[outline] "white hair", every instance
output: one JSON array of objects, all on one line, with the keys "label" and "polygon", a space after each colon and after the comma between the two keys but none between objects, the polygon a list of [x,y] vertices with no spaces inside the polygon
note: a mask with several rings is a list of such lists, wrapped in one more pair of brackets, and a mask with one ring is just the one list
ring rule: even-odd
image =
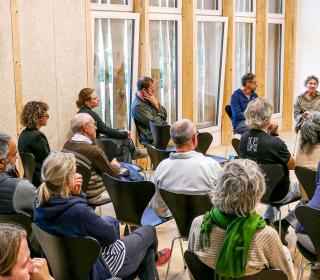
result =
[{"label": "white hair", "polygon": [[190,120],[186,119],[182,119],[182,120],[177,121],[171,125],[170,131],[170,135],[174,143],[178,146],[180,146],[186,143],[191,139],[193,134],[195,133],[195,129],[194,125]]},{"label": "white hair", "polygon": [[269,123],[270,123],[271,118],[273,113],[273,107],[270,102],[269,102],[265,99],[261,98],[257,98],[251,101],[250,101],[244,113],[245,114],[246,122],[249,128],[256,129],[261,129]]},{"label": "white hair", "polygon": [[79,113],[75,115],[74,115],[71,120],[70,126],[73,133],[76,133],[81,131],[81,129],[83,126],[91,121],[94,122],[94,119],[89,114],[85,113]]},{"label": "white hair", "polygon": [[8,135],[4,133],[0,133],[0,159],[5,159],[7,157],[9,146],[9,141],[11,137]]}]

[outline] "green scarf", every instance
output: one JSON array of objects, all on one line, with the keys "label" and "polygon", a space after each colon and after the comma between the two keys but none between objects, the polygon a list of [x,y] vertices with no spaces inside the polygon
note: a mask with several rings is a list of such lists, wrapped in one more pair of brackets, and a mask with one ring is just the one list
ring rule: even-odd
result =
[{"label": "green scarf", "polygon": [[245,217],[240,217],[233,215],[227,215],[223,213],[216,208],[213,208],[205,214],[201,225],[200,240],[201,248],[208,247],[210,246],[210,235],[214,224],[217,224],[221,228],[226,229],[226,234],[216,262],[215,273],[220,276],[235,278],[241,277],[245,275],[248,255],[248,252],[251,246],[255,232],[259,229],[265,228],[266,224],[260,215],[256,213],[251,214]]}]

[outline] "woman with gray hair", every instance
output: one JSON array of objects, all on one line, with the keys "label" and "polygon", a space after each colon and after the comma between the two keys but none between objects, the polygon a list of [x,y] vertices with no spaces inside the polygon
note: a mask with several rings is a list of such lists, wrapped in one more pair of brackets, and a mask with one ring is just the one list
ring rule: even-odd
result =
[{"label": "woman with gray hair", "polygon": [[217,275],[226,277],[237,278],[247,275],[252,275],[266,268],[276,268],[280,269],[286,273],[289,279],[295,279],[292,261],[287,257],[291,254],[285,250],[282,244],[277,233],[273,228],[269,227],[255,209],[265,191],[265,182],[263,174],[259,171],[258,166],[255,162],[248,160],[241,159],[232,161],[225,165],[218,177],[217,182],[211,193],[211,200],[214,207],[204,215],[194,219],[190,231],[188,248],[196,254],[203,263],[210,267],[214,268]]}]

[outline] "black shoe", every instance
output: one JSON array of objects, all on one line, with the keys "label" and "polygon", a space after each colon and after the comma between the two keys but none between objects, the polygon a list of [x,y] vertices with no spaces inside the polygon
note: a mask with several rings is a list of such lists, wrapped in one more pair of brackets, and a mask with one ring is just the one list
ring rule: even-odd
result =
[{"label": "black shoe", "polygon": [[[288,231],[288,227],[290,227],[286,224],[288,223],[282,221],[281,224],[281,234],[280,238],[282,243],[284,246],[288,246],[288,243],[285,238],[288,233],[289,233]],[[278,233],[279,231],[279,222],[278,220],[273,223],[274,230],[275,229]]]}]

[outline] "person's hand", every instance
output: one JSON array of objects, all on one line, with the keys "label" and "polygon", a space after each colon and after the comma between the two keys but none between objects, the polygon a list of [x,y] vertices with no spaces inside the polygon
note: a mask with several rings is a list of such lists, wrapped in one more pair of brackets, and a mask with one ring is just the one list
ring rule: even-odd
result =
[{"label": "person's hand", "polygon": [[152,94],[147,93],[144,95],[144,99],[146,100],[154,107],[158,110],[159,110],[159,103],[155,96]]},{"label": "person's hand", "polygon": [[118,166],[120,168],[121,167],[118,161],[114,158],[111,162],[111,164]]},{"label": "person's hand", "polygon": [[269,128],[267,129],[271,132],[269,133],[273,135],[278,135],[278,124],[275,122],[270,122]]},{"label": "person's hand", "polygon": [[47,262],[45,259],[41,258],[35,258],[31,260],[32,264],[33,262],[34,268],[31,274],[30,280],[54,280],[54,278],[50,276],[48,268]]},{"label": "person's hand", "polygon": [[78,174],[80,173],[75,173],[77,174],[74,176],[76,176],[74,189],[72,190],[72,194],[78,196],[80,195],[82,183],[83,183],[82,175]]},{"label": "person's hand", "polygon": [[305,118],[309,116],[310,115],[310,111],[306,111],[302,113],[302,118]]}]

